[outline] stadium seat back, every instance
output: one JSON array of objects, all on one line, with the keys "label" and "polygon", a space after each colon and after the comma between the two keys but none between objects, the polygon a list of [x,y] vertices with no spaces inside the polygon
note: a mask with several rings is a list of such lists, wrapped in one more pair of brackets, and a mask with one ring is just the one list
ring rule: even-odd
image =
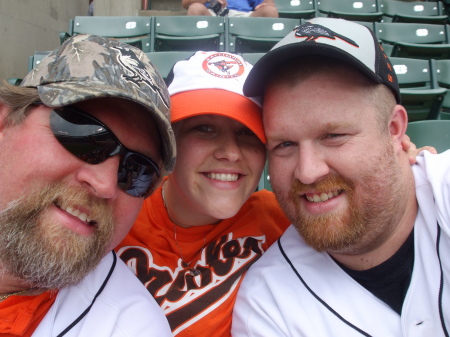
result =
[{"label": "stadium seat back", "polygon": [[427,120],[425,121],[419,121],[408,123],[406,134],[410,137],[412,142],[419,148],[428,145],[435,147],[439,154],[449,149],[450,149],[450,120]]},{"label": "stadium seat back", "polygon": [[312,18],[316,16],[315,0],[274,0],[275,5],[281,18],[307,19]]},{"label": "stadium seat back", "polygon": [[64,32],[60,34],[60,42],[62,43],[69,37],[80,34],[92,34],[106,37],[115,38],[120,41],[134,46],[146,52],[151,51],[152,45],[152,23],[153,17],[147,16],[78,16],[69,21],[69,32]]},{"label": "stadium seat back", "polygon": [[441,59],[450,58],[450,45],[448,42],[449,27],[447,25],[409,23],[393,23],[377,22],[375,25],[375,31],[376,35],[384,47],[385,46],[390,47],[391,51],[389,55],[396,57],[404,57],[430,59]]},{"label": "stadium seat back", "polygon": [[153,51],[195,51],[199,50],[212,51],[225,51],[225,20],[223,17],[193,16],[156,16],[154,21],[155,43]]},{"label": "stadium seat back", "polygon": [[424,23],[437,24],[444,24],[448,22],[448,16],[446,15],[443,3],[439,1],[432,1],[428,2],[422,1],[416,1],[412,2],[395,0],[381,0],[380,9],[384,14],[385,22],[389,21],[394,22]]},{"label": "stadium seat back", "polygon": [[227,28],[228,32],[227,37],[227,41],[228,51],[237,53],[260,52],[267,52],[280,40],[284,37],[297,26],[300,24],[300,20],[296,19],[288,18],[251,17],[227,17]]},{"label": "stadium seat back", "polygon": [[383,14],[378,8],[377,0],[317,0],[317,6],[319,13],[323,16],[341,18],[354,21],[368,21],[372,22],[377,21],[381,21]]},{"label": "stadium seat back", "polygon": [[447,92],[445,88],[439,88],[428,60],[405,58],[401,58],[391,57],[390,59],[396,73],[400,89],[402,103],[405,107],[408,113],[408,117],[409,121],[413,121],[429,119],[437,119],[439,115],[443,100]]}]

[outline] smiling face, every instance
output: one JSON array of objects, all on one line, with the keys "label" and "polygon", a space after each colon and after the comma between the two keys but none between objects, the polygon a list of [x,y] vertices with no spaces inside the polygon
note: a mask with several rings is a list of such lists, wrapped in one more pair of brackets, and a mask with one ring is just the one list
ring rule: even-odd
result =
[{"label": "smiling face", "polygon": [[187,226],[210,224],[234,216],[255,190],[264,167],[266,155],[264,145],[253,132],[242,124],[230,118],[216,115],[202,115],[188,118],[174,124],[178,155],[175,169],[170,176],[166,198],[170,200],[170,215],[176,223]]},{"label": "smiling face", "polygon": [[[372,88],[360,74],[346,67],[331,67],[310,76],[302,73],[296,75],[304,79],[272,81],[266,91],[263,114],[269,157],[269,166],[272,187],[282,207],[306,242],[318,251],[346,254],[362,254],[379,246],[394,232],[406,206],[404,164],[400,164],[398,142],[394,142],[391,133],[393,127],[386,127],[396,101],[389,101],[390,94],[384,87]],[[384,128],[379,127],[381,123],[379,106],[383,106],[385,102],[387,120]],[[374,90],[385,92],[377,97],[389,97],[380,104],[374,104]]]},{"label": "smiling face", "polygon": [[[0,186],[0,223],[2,235],[0,242],[0,253],[2,266],[15,277],[44,288],[58,288],[76,283],[86,275],[106,253],[122,240],[132,225],[144,199],[129,196],[117,186],[119,159],[116,155],[97,165],[91,165],[80,160],[66,150],[55,138],[50,128],[49,119],[51,108],[39,106],[34,108],[24,122],[12,127],[5,127],[0,124],[0,179],[6,183]],[[158,133],[150,117],[137,104],[117,99],[99,99],[78,104],[77,107],[91,114],[108,126],[125,146],[150,157],[160,164],[160,147]]]}]

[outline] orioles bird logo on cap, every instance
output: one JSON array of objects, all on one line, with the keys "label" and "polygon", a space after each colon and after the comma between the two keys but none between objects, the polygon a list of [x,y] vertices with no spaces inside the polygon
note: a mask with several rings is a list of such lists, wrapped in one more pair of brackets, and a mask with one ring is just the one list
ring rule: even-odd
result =
[{"label": "orioles bird logo on cap", "polygon": [[319,38],[326,38],[334,40],[338,38],[356,47],[359,47],[357,43],[350,39],[333,31],[332,30],[321,25],[315,24],[307,24],[297,27],[293,30],[296,30],[295,35],[296,37],[307,38],[305,42],[311,41],[315,42]]},{"label": "orioles bird logo on cap", "polygon": [[203,62],[202,65],[203,69],[209,74],[216,77],[221,78],[233,78],[240,77],[244,72],[244,65],[239,58],[234,55],[227,53],[220,53],[220,52],[208,56]]}]

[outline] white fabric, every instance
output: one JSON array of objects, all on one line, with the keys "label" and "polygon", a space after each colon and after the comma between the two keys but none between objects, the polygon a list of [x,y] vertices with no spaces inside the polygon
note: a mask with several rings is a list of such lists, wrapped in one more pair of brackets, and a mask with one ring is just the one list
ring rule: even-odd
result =
[{"label": "white fabric", "polygon": [[[299,336],[318,337],[343,336],[348,337],[364,335],[335,315],[308,290],[306,286],[345,320],[371,336],[439,337],[444,335],[439,313],[440,269],[438,255],[441,259],[444,277],[442,307],[446,329],[450,328],[450,150],[440,155],[432,155],[427,152],[418,157],[418,162],[413,168],[419,209],[415,224],[415,260],[411,282],[403,306],[401,316],[350,277],[325,253],[318,253],[304,243],[293,226],[289,227],[281,239],[282,248],[306,284],[303,284],[281,254],[278,243],[274,243],[262,257],[248,271],[241,286],[234,309],[232,333],[233,337],[248,336]],[[437,221],[440,227],[439,256],[436,251],[437,233]]]},{"label": "white fabric", "polygon": [[[230,9],[227,15],[229,17],[250,17],[253,12],[254,11],[251,11],[247,12]],[[209,9],[208,10],[212,16],[217,16],[217,15],[213,10]]]},{"label": "white fabric", "polygon": [[[105,288],[97,298],[93,306],[86,316],[63,336],[78,337],[129,337],[133,336],[148,337],[167,337],[172,336],[168,323],[160,307],[149,293],[121,260],[117,258],[116,266]],[[60,290],[54,304],[35,331],[32,337],[50,337],[57,336],[69,326],[82,312],[88,308],[106,278],[113,264],[113,253],[110,253],[103,259],[98,267],[92,272],[78,285]]]},{"label": "white fabric", "polygon": [[[204,89],[220,89],[235,93],[245,97],[242,90],[245,79],[253,66],[247,62],[239,55],[226,52],[210,51],[198,51],[187,60],[183,60],[176,63],[173,69],[174,77],[168,88],[170,96],[183,92]],[[251,97],[250,99],[261,107],[261,102],[259,98]]]}]

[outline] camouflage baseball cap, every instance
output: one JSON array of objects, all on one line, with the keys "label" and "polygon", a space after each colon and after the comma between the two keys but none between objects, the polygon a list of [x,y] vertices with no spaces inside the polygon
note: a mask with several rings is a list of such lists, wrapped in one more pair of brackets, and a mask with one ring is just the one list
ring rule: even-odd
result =
[{"label": "camouflage baseball cap", "polygon": [[167,88],[162,77],[143,51],[121,42],[103,37],[92,35],[76,35],[66,41],[57,49],[52,52],[33,70],[22,81],[21,86],[37,88],[41,101],[49,107],[60,107],[91,99],[105,97],[118,97],[136,102],[145,107],[153,118],[159,130],[162,140],[164,166],[167,172],[172,172],[175,163],[176,151],[175,137],[170,122],[170,102]]}]

